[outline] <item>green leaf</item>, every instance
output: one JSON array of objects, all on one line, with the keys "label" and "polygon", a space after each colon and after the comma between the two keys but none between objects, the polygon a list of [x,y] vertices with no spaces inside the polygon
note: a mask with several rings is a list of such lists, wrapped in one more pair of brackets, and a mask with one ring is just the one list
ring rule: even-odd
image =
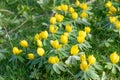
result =
[{"label": "green leaf", "polygon": [[80,19],[80,17],[77,21],[77,23],[82,24],[89,26],[92,25],[86,20],[88,19]]},{"label": "green leaf", "polygon": [[113,65],[112,69],[112,73],[115,74],[117,73],[117,71],[114,65]]},{"label": "green leaf", "polygon": [[0,76],[0,80],[6,80],[4,78]]},{"label": "green leaf", "polygon": [[105,41],[105,43],[104,43],[106,47],[109,47],[110,45],[111,44]]},{"label": "green leaf", "polygon": [[111,63],[107,63],[107,65],[105,65],[105,68],[110,69],[112,68],[112,64]]},{"label": "green leaf", "polygon": [[46,46],[47,44],[45,38],[43,41],[43,45]]},{"label": "green leaf", "polygon": [[89,77],[96,80],[100,80],[100,78],[98,74],[96,74],[96,72],[94,70],[88,69],[88,71],[86,72]]},{"label": "green leaf", "polygon": [[96,62],[94,65],[94,67],[98,70],[103,70],[103,67]]},{"label": "green leaf", "polygon": [[75,78],[79,78],[81,75],[82,74],[84,73],[81,71],[80,71],[73,77]]},{"label": "green leaf", "polygon": [[53,65],[53,70],[58,74],[60,74],[61,73],[56,64]]},{"label": "green leaf", "polygon": [[106,76],[104,70],[102,74],[101,80],[106,80],[107,77]]},{"label": "green leaf", "polygon": [[65,72],[66,70],[64,66],[65,65],[60,64],[62,63],[57,63],[56,65],[61,71]]},{"label": "green leaf", "polygon": [[60,52],[64,57],[68,57],[68,55],[64,52]]},{"label": "green leaf", "polygon": [[120,67],[117,65],[114,66],[118,69],[119,73],[120,71]]},{"label": "green leaf", "polygon": [[5,54],[4,56],[1,52],[0,55],[0,61],[4,59],[5,59]]},{"label": "green leaf", "polygon": [[86,80],[88,80],[88,77],[86,73],[84,73],[83,78]]},{"label": "green leaf", "polygon": [[24,62],[25,59],[21,56],[17,56],[17,57],[20,62]]},{"label": "green leaf", "polygon": [[42,25],[45,26],[50,26],[48,24],[43,22]]},{"label": "green leaf", "polygon": [[71,62],[72,57],[70,55],[67,60],[65,62],[68,66]]},{"label": "green leaf", "polygon": [[43,64],[43,60],[41,58],[39,62],[38,68],[41,68]]},{"label": "green leaf", "polygon": [[17,59],[17,56],[13,55],[12,56],[9,61],[9,62],[14,61],[18,60]]}]

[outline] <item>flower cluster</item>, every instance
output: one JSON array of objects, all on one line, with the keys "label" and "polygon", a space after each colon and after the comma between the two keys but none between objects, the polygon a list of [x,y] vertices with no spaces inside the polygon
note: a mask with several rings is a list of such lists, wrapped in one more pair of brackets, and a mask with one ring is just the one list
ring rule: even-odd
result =
[{"label": "flower cluster", "polygon": [[120,21],[118,20],[118,16],[116,14],[118,10],[117,9],[112,3],[111,1],[108,1],[105,5],[106,8],[108,8],[108,14],[107,15],[109,16],[109,20],[111,24],[113,24],[116,28],[117,29],[119,30],[120,28]]},{"label": "flower cluster", "polygon": [[92,65],[96,62],[96,58],[92,55],[90,55],[88,56],[88,60],[89,64],[87,63],[86,56],[87,55],[84,54],[80,55],[81,64],[80,65],[80,69],[84,71],[86,71],[88,69],[90,65]]},{"label": "flower cluster", "polygon": [[[80,3],[79,0],[76,0],[75,4],[73,5],[62,4],[58,6],[55,7],[54,11],[55,13],[49,18],[49,22],[48,24],[49,30],[39,31],[41,32],[36,33],[32,41],[22,40],[20,42],[20,49],[17,47],[13,47],[13,53],[16,57],[21,56],[25,56],[21,54],[23,54],[27,55],[27,59],[29,59],[31,64],[34,65],[38,64],[38,62],[36,61],[40,60],[41,65],[48,65],[52,66],[51,70],[53,70],[57,73],[60,73],[60,71],[64,71],[69,70],[69,66],[78,64],[79,63],[80,70],[79,71],[83,72],[85,74],[90,77],[89,73],[90,74],[93,73],[96,75],[97,75],[95,71],[96,71],[96,67],[99,60],[94,56],[96,55],[88,55],[90,56],[86,57],[85,51],[90,48],[91,48],[91,44],[90,46],[89,42],[91,39],[91,32],[92,28],[91,27],[92,25],[81,23],[84,22],[89,23],[88,21],[89,15],[90,11],[89,13],[90,8],[89,4],[85,3]],[[105,5],[105,6],[108,10],[108,15],[110,23],[116,26],[117,29],[120,29],[120,22],[118,18],[118,16],[114,16],[117,12],[117,8],[113,5],[111,1],[108,1]],[[106,66],[108,66],[108,64],[111,66],[116,66],[119,61],[119,56],[117,52],[113,52],[115,53],[110,54],[110,60],[107,64]],[[98,75],[97,78],[91,78],[96,80],[98,79]]]}]

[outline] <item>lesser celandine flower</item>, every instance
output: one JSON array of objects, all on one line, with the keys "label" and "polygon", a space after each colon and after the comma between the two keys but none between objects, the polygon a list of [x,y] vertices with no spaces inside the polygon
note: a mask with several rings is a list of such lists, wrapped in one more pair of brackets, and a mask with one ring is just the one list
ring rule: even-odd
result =
[{"label": "lesser celandine flower", "polygon": [[65,29],[67,32],[71,32],[72,28],[68,23],[65,27]]},{"label": "lesser celandine flower", "polygon": [[60,49],[62,46],[63,45],[59,44],[58,40],[51,40],[50,43],[52,47],[56,49]]},{"label": "lesser celandine flower", "polygon": [[68,5],[62,4],[61,7],[62,10],[66,12],[68,9]]},{"label": "lesser celandine flower", "polygon": [[110,54],[110,59],[113,64],[115,64],[119,62],[119,54],[118,56],[117,52],[112,52],[114,53]]},{"label": "lesser celandine flower", "polygon": [[77,12],[73,12],[72,15],[72,19],[74,20],[78,18],[78,13]]},{"label": "lesser celandine flower", "polygon": [[40,40],[41,39],[39,34],[37,34],[39,33],[35,34],[35,40]]},{"label": "lesser celandine flower", "polygon": [[85,29],[84,29],[87,34],[89,34],[91,30],[91,28],[89,27],[85,27]]},{"label": "lesser celandine flower", "polygon": [[49,30],[52,34],[56,33],[58,29],[58,27],[55,28],[54,25],[50,25]]},{"label": "lesser celandine flower", "polygon": [[48,62],[52,64],[55,64],[59,62],[59,58],[56,56],[52,57],[49,57]]},{"label": "lesser celandine flower", "polygon": [[115,23],[117,20],[118,16],[112,17],[111,16],[109,17],[110,23]]},{"label": "lesser celandine flower", "polygon": [[80,57],[81,62],[84,61],[86,61],[86,57],[85,53],[83,54],[81,54]]},{"label": "lesser celandine flower", "polygon": [[14,55],[18,55],[23,51],[17,48],[19,47],[13,47],[13,53]]},{"label": "lesser celandine flower", "polygon": [[69,33],[68,32],[64,32],[65,37],[66,36],[69,36]]},{"label": "lesser celandine flower", "polygon": [[117,10],[114,6],[110,6],[112,7],[109,7],[110,12],[112,13],[116,13],[117,11]]},{"label": "lesser celandine flower", "polygon": [[86,37],[86,32],[81,30],[78,32],[78,36],[81,36]]},{"label": "lesser celandine flower", "polygon": [[82,61],[80,65],[80,69],[83,71],[87,71],[88,67],[89,67],[87,61],[85,60],[83,61]]},{"label": "lesser celandine flower", "polygon": [[89,55],[88,58],[89,65],[93,65],[96,61],[96,59],[93,55]]},{"label": "lesser celandine flower", "polygon": [[111,11],[108,11],[107,16],[109,16],[113,13]]},{"label": "lesser celandine flower", "polygon": [[37,45],[38,47],[42,47],[43,45],[41,40],[37,40]]},{"label": "lesser celandine flower", "polygon": [[77,39],[78,43],[80,43],[80,44],[84,42],[85,41],[85,37],[83,36],[78,36]]},{"label": "lesser celandine flower", "polygon": [[78,7],[80,4],[81,3],[77,0],[76,0],[75,5]]},{"label": "lesser celandine flower", "polygon": [[70,13],[73,13],[75,11],[73,7],[70,7],[69,10]]},{"label": "lesser celandine flower", "polygon": [[28,46],[28,42],[25,40],[21,40],[20,43],[21,46],[27,48]]},{"label": "lesser celandine flower", "polygon": [[82,12],[80,15],[81,18],[85,18],[89,15],[85,12]]},{"label": "lesser celandine flower", "polygon": [[115,25],[117,29],[120,29],[120,21],[116,21]]},{"label": "lesser celandine flower", "polygon": [[82,8],[84,10],[88,10],[88,8],[87,3],[82,3],[81,5],[80,3],[80,8]]},{"label": "lesser celandine flower", "polygon": [[105,8],[106,6],[108,8],[112,6],[112,2],[110,1],[109,1],[105,4]]},{"label": "lesser celandine flower", "polygon": [[68,43],[68,36],[64,35],[61,35],[60,38],[61,43],[66,44]]},{"label": "lesser celandine flower", "polygon": [[35,57],[33,53],[28,53],[27,55],[29,60],[33,60]]},{"label": "lesser celandine flower", "polygon": [[47,39],[48,37],[48,32],[47,31],[43,31],[40,33],[40,37],[44,39]]},{"label": "lesser celandine flower", "polygon": [[76,45],[74,45],[72,46],[70,51],[71,55],[75,55],[78,54],[79,50],[78,46]]},{"label": "lesser celandine flower", "polygon": [[45,53],[45,52],[43,48],[37,48],[37,53],[39,56],[43,56]]},{"label": "lesser celandine flower", "polygon": [[56,18],[55,17],[51,17],[50,20],[50,21],[51,24],[55,24],[56,22]]},{"label": "lesser celandine flower", "polygon": [[64,17],[63,15],[56,13],[55,15],[56,21],[61,22],[63,21]]},{"label": "lesser celandine flower", "polygon": [[57,5],[56,10],[62,10],[61,7],[62,6],[58,6]]}]

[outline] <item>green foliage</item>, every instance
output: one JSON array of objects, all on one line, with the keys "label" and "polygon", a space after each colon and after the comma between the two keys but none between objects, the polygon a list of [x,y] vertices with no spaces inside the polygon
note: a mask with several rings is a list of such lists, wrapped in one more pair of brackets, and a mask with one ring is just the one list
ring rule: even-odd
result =
[{"label": "green foliage", "polygon": [[[120,1],[116,2],[113,0],[109,0],[111,1],[113,6],[117,9],[116,13],[111,14],[108,13],[109,9],[105,7],[105,3],[106,4],[108,0],[95,0],[94,2],[90,3],[89,4],[89,0],[79,0],[81,4],[83,2],[88,2],[89,8],[89,10],[85,11],[88,15],[88,17],[84,19],[80,18],[80,14],[81,14],[83,10],[75,5],[75,1],[73,0],[0,0],[0,80],[27,80],[25,79],[32,80],[32,79],[39,80],[72,80],[74,79],[87,80],[91,79],[96,80],[119,80],[120,78],[119,71],[120,73],[120,68],[119,61],[117,64],[113,64],[109,59],[110,53],[117,51],[119,56],[120,51],[119,46],[120,48],[120,29],[116,28],[116,23],[111,23],[109,19],[112,16],[118,16],[118,21],[120,21]],[[65,32],[65,28],[66,24],[70,24],[73,29],[71,33],[70,31],[69,37],[70,35],[68,44],[64,45],[62,49],[57,50],[52,47],[49,40],[53,40],[58,39],[60,42],[60,35],[61,35]],[[40,32],[46,30],[49,32],[49,36],[47,40],[42,40],[43,46],[45,50],[45,55],[40,57],[41,56],[38,56],[36,51],[37,47],[37,43],[34,39],[35,34]],[[96,59],[96,63],[92,65],[89,65],[89,67],[86,71],[82,71],[80,68],[81,61],[80,60],[80,55],[85,53],[87,57],[88,56],[92,54],[94,55]],[[56,15],[54,14],[57,13],[64,15],[64,18],[63,22],[57,22],[55,26],[55,27],[59,27],[59,31],[58,31],[54,34],[52,34],[48,31],[50,24],[49,20],[51,16],[52,16]],[[67,13],[65,13],[62,11],[56,11],[56,6],[58,6],[62,4],[66,4],[75,8],[75,11],[78,12],[79,17],[75,20],[71,19],[71,14]],[[80,44],[78,44],[76,39],[78,31],[79,30],[84,30],[84,26],[89,26],[91,29],[91,33],[86,36],[85,41],[84,43]],[[77,44],[80,50],[80,52],[76,55],[71,55],[70,53],[70,49],[73,44]],[[58,56],[59,60],[59,62],[54,64],[49,63],[48,60],[50,56]],[[23,48],[19,46],[19,42],[24,39],[27,40],[29,44],[29,48]],[[16,55],[13,54],[12,50],[14,46],[16,46],[23,50],[22,54]],[[31,60],[29,60],[27,55],[30,51],[31,52],[35,55],[35,59]],[[89,63],[88,59],[86,63]],[[108,15],[109,14],[109,16],[105,16]]]}]

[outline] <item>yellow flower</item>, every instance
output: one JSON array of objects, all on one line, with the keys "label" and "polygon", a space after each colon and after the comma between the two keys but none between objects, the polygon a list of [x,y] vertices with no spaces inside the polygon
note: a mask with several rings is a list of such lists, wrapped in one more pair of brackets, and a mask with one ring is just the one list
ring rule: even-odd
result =
[{"label": "yellow flower", "polygon": [[37,53],[39,56],[43,56],[45,53],[45,52],[43,48],[37,48]]},{"label": "yellow flower", "polygon": [[62,6],[58,6],[57,5],[56,10],[62,10],[61,7]]},{"label": "yellow flower", "polygon": [[68,9],[68,5],[66,5],[62,4],[61,7],[62,10],[66,12]]},{"label": "yellow flower", "polygon": [[89,55],[88,57],[88,61],[90,65],[92,65],[96,62],[96,58],[92,55]]},{"label": "yellow flower", "polygon": [[56,27],[56,30],[54,26],[55,25],[50,25],[49,30],[52,34],[56,33],[58,29],[58,27]]},{"label": "yellow flower", "polygon": [[80,8],[82,8],[84,10],[88,10],[88,7],[86,3],[82,3],[81,5],[80,3]]},{"label": "yellow flower", "polygon": [[47,39],[48,37],[48,32],[47,31],[43,31],[40,33],[40,37],[44,39]]},{"label": "yellow flower", "polygon": [[117,11],[117,10],[114,6],[110,6],[112,7],[109,7],[110,12],[112,13],[116,13]]},{"label": "yellow flower", "polygon": [[87,34],[90,33],[91,29],[90,27],[85,27],[85,31]]},{"label": "yellow flower", "polygon": [[21,50],[19,50],[18,47],[13,47],[13,54],[18,55],[23,51]]},{"label": "yellow flower", "polygon": [[69,10],[70,13],[73,13],[75,11],[73,7],[70,7]]},{"label": "yellow flower", "polygon": [[21,46],[27,48],[28,46],[28,42],[25,40],[21,40],[20,43]]},{"label": "yellow flower", "polygon": [[78,36],[77,39],[78,43],[80,43],[80,44],[84,42],[85,41],[85,37],[83,36]]},{"label": "yellow flower", "polygon": [[83,71],[87,71],[88,67],[89,67],[86,60],[85,60],[83,61],[82,61],[80,65],[80,69]]},{"label": "yellow flower", "polygon": [[83,54],[81,54],[80,57],[81,62],[84,61],[86,61],[86,57],[85,53]]},{"label": "yellow flower", "polygon": [[111,54],[110,55],[110,59],[113,64],[115,64],[119,62],[119,55],[115,52]]},{"label": "yellow flower", "polygon": [[56,18],[55,17],[51,17],[50,20],[50,21],[51,24],[55,24],[56,22]]},{"label": "yellow flower", "polygon": [[79,13],[75,12],[73,13],[72,14],[72,19],[74,20],[78,18],[78,14]]},{"label": "yellow flower", "polygon": [[78,7],[80,4],[81,3],[77,0],[76,0],[75,5]]},{"label": "yellow flower", "polygon": [[119,29],[120,29],[120,21],[117,21],[115,24],[116,28]]},{"label": "yellow flower", "polygon": [[105,4],[105,8],[106,6],[108,8],[112,6],[112,2],[110,1],[109,1]]},{"label": "yellow flower", "polygon": [[110,23],[115,23],[117,20],[118,16],[114,16],[116,17],[110,17],[110,19],[109,17]]},{"label": "yellow flower", "polygon": [[61,43],[66,44],[68,43],[68,36],[65,35],[61,35],[60,39],[61,41]]},{"label": "yellow flower", "polygon": [[51,40],[50,43],[52,47],[56,49],[60,49],[62,46],[63,45],[59,44],[58,40],[53,40],[55,41]]},{"label": "yellow flower", "polygon": [[43,45],[41,40],[37,40],[37,45],[38,47],[42,47]]},{"label": "yellow flower", "polygon": [[85,12],[82,12],[80,15],[81,18],[85,18],[89,15]]},{"label": "yellow flower", "polygon": [[68,32],[64,32],[65,37],[66,36],[69,36],[69,33]]},{"label": "yellow flower", "polygon": [[107,16],[109,16],[113,13],[111,11],[108,11]]},{"label": "yellow flower", "polygon": [[40,40],[40,35],[37,33],[35,36],[35,40]]},{"label": "yellow flower", "polygon": [[86,37],[86,32],[81,30],[78,32],[78,34],[79,36]]},{"label": "yellow flower", "polygon": [[35,57],[33,53],[30,53],[26,56],[28,56],[28,59],[33,60]]},{"label": "yellow flower", "polygon": [[56,56],[52,57],[49,57],[48,62],[52,64],[55,64],[59,62],[59,58]]},{"label": "yellow flower", "polygon": [[62,22],[64,18],[64,16],[56,13],[55,16],[55,17],[58,22]]},{"label": "yellow flower", "polygon": [[71,32],[72,28],[68,23],[65,27],[65,29],[67,32]]},{"label": "yellow flower", "polygon": [[77,45],[74,45],[72,46],[70,51],[71,55],[75,55],[78,54],[79,50]]}]

